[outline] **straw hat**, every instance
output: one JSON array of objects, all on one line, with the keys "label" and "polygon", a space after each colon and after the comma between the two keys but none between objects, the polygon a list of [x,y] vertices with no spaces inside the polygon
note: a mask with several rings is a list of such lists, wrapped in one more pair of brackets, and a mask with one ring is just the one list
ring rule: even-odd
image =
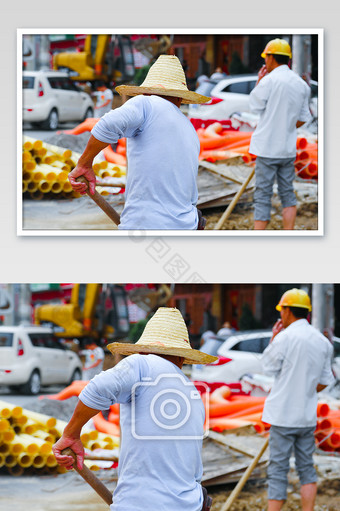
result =
[{"label": "straw hat", "polygon": [[134,96],[142,94],[152,94],[166,96],[170,96],[182,98],[183,103],[188,104],[205,103],[212,98],[204,96],[188,90],[184,71],[178,58],[173,55],[160,55],[156,61],[151,67],[144,81],[140,86],[132,85],[121,85],[115,88],[120,95]]},{"label": "straw hat", "polygon": [[134,344],[117,342],[109,344],[107,347],[111,353],[119,353],[125,355],[130,355],[136,353],[148,353],[170,355],[184,357],[184,364],[208,364],[217,360],[217,357],[212,356],[191,348],[188,331],[182,316],[179,310],[175,308],[160,307],[146,325],[142,335],[138,341]]}]

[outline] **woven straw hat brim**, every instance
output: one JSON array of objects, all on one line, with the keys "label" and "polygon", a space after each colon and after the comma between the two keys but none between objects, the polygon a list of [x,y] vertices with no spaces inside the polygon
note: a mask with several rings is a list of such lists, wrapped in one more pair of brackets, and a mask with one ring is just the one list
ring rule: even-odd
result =
[{"label": "woven straw hat brim", "polygon": [[144,94],[152,94],[157,95],[177,97],[182,98],[182,103],[187,104],[202,104],[208,102],[212,98],[205,96],[201,95],[192,91],[188,91],[179,89],[171,89],[152,87],[146,87],[130,85],[121,85],[116,87],[116,91],[121,95],[134,96]]},{"label": "woven straw hat brim", "polygon": [[212,356],[197,350],[191,348],[185,349],[185,348],[158,346],[152,346],[151,344],[147,344],[135,343],[137,344],[115,342],[107,345],[107,348],[112,354],[117,353],[123,355],[129,355],[139,353],[144,353],[170,355],[184,357],[184,364],[209,364],[215,361],[219,357]]}]

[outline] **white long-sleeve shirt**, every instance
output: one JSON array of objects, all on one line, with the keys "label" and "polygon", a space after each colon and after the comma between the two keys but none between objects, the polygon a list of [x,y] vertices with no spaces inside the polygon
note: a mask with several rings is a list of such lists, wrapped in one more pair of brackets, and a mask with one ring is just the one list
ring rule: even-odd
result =
[{"label": "white long-sleeve shirt", "polygon": [[127,137],[127,153],[128,167],[124,208],[119,229],[136,230],[134,229],[171,230],[184,229],[193,230],[197,228],[198,220],[196,205],[198,197],[197,183],[198,161],[200,146],[196,131],[191,123],[178,107],[161,97],[140,95],[130,99],[122,106],[108,113],[96,124],[91,133],[98,140],[109,143],[116,143],[119,138]]},{"label": "white long-sleeve shirt", "polygon": [[316,388],[319,383],[327,386],[335,381],[331,368],[331,361],[333,350],[330,341],[304,319],[299,319],[279,333],[264,351],[261,361],[265,375],[274,376],[275,380],[271,391],[265,402],[262,420],[267,423],[278,426],[291,427],[312,427],[316,425],[317,413],[317,393]]},{"label": "white long-sleeve shirt", "polygon": [[88,407],[101,410],[108,409],[112,403],[120,403],[120,421],[122,433],[118,472],[119,477],[117,486],[113,496],[111,511],[163,511],[176,510],[201,511],[203,500],[200,482],[203,472],[201,454],[204,418],[204,406],[198,391],[178,367],[168,360],[153,354],[147,355],[136,354],[127,357],[114,367],[95,376],[80,394],[79,399]]},{"label": "white long-sleeve shirt", "polygon": [[265,76],[261,80],[250,94],[249,107],[252,112],[261,115],[258,124],[252,136],[249,149],[250,153],[261,157],[276,158],[285,158],[296,157],[296,141],[297,137],[296,126],[297,121],[307,122],[312,119],[309,106],[310,89],[306,82],[302,79],[286,65],[280,65]]}]

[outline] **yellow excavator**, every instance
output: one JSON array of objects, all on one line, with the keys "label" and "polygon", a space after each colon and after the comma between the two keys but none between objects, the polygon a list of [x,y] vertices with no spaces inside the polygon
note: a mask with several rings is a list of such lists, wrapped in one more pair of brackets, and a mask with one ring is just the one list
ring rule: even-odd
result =
[{"label": "yellow excavator", "polygon": [[159,36],[157,39],[149,37],[137,39],[133,42],[130,35],[122,35],[88,34],[85,39],[84,50],[80,52],[61,52],[53,56],[53,68],[56,70],[66,70],[70,73],[70,77],[75,80],[81,82],[94,82],[98,80],[103,80],[107,82],[112,81],[119,83],[132,80],[135,74],[135,68],[133,52],[133,47],[149,58],[153,58],[162,53],[166,53],[170,47],[172,42],[172,36]]},{"label": "yellow excavator", "polygon": [[111,284],[73,284],[70,303],[62,304],[46,304],[35,307],[35,324],[53,324],[56,336],[65,338],[90,339],[97,341],[104,339],[110,340],[115,339],[122,339],[128,335],[130,327],[128,308],[128,299],[147,312],[155,310],[158,306],[165,305],[172,295],[174,289],[162,283],[154,289],[143,287],[132,288],[128,293],[123,285]]}]

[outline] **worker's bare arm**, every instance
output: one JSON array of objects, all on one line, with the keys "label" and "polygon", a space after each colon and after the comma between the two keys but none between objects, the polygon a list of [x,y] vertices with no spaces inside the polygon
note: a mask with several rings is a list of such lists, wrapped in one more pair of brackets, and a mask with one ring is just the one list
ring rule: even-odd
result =
[{"label": "worker's bare arm", "polygon": [[319,383],[317,386],[317,392],[321,392],[323,390],[328,386],[326,385],[324,385]]},{"label": "worker's bare arm", "polygon": [[53,446],[53,452],[58,463],[68,469],[71,469],[73,465],[73,457],[62,455],[62,450],[68,447],[73,450],[77,457],[77,466],[81,469],[83,465],[84,457],[84,449],[80,437],[81,429],[88,421],[91,418],[99,412],[99,410],[87,407],[79,400],[72,416],[69,422],[65,428],[62,436]]},{"label": "worker's bare arm", "polygon": [[71,171],[68,177],[74,191],[85,194],[87,190],[87,185],[81,182],[77,182],[77,178],[81,176],[85,177],[89,183],[89,192],[93,195],[95,191],[96,178],[92,167],[93,161],[100,151],[107,147],[108,143],[99,141],[92,134],[86,147],[78,162],[76,167]]},{"label": "worker's bare arm", "polygon": [[305,124],[305,122],[303,121],[297,121],[296,126],[296,128],[298,128]]}]

